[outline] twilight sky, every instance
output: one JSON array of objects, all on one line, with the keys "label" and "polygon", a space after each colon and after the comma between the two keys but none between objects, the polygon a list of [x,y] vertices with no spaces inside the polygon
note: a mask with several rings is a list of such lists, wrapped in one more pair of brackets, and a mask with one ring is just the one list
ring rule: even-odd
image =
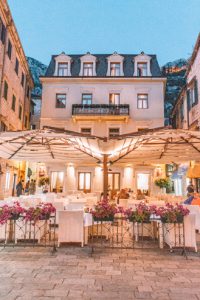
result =
[{"label": "twilight sky", "polygon": [[25,51],[26,55],[33,57],[46,64],[49,64],[51,54],[58,54],[64,51],[68,54],[77,54],[89,52],[94,53],[113,53],[113,52],[133,54],[143,51],[150,54],[157,54],[160,65],[178,58],[187,58],[192,52],[200,27],[200,0],[8,0],[13,17]]}]

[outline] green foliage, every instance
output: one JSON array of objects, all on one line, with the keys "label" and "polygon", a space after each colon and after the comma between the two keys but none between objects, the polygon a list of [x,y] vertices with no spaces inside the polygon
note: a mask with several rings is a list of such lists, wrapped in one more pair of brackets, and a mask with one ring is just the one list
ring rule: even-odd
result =
[{"label": "green foliage", "polygon": [[46,185],[44,184],[49,184],[49,177],[42,177],[39,179],[38,186],[40,187]]},{"label": "green foliage", "polygon": [[156,186],[160,187],[161,188],[169,188],[170,186],[170,182],[169,178],[161,178],[156,180],[154,181],[156,182],[154,182]]}]

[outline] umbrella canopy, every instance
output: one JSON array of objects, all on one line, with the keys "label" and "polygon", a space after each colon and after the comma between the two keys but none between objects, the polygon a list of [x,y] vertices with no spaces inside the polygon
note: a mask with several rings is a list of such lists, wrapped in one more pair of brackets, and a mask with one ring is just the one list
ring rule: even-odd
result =
[{"label": "umbrella canopy", "polygon": [[105,138],[94,136],[88,136],[80,133],[51,127],[39,130],[22,131],[14,132],[5,132],[0,134],[0,157],[7,159],[24,160],[31,161],[44,162],[52,160],[59,161],[84,163],[85,164],[89,163],[102,162],[105,153],[109,162],[125,164],[130,163],[134,164],[159,163],[175,163],[193,160],[200,161],[200,132],[187,130],[163,128],[151,129],[117,136],[113,138]]},{"label": "umbrella canopy", "polygon": [[23,160],[40,162],[44,162],[52,160],[58,161],[75,162],[75,161],[87,163],[91,162],[95,162],[100,159],[102,159],[102,154],[99,148],[99,137],[98,139],[94,136],[89,136],[80,134],[80,133],[63,130],[56,130],[49,128],[39,130],[24,131],[14,132],[5,132],[0,134],[0,157],[7,159]]}]

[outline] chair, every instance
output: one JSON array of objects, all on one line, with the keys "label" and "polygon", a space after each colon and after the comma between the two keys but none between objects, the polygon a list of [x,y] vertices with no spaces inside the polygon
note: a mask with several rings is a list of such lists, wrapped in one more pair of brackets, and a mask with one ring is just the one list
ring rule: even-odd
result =
[{"label": "chair", "polygon": [[72,211],[65,210],[65,211],[58,211],[59,217],[58,240],[58,248],[60,245],[60,243],[81,243],[81,247],[85,246],[84,245],[84,213],[82,210]]}]

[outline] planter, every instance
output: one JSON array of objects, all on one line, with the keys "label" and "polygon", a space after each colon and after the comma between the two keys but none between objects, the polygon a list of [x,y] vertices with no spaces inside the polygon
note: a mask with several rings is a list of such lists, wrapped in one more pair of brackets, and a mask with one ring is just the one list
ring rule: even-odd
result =
[{"label": "planter", "polygon": [[109,216],[101,218],[102,217],[97,217],[93,216],[93,220],[96,222],[113,222],[114,220],[114,216]]},{"label": "planter", "polygon": [[41,215],[39,218],[39,220],[49,220],[50,216],[50,214],[43,214],[45,215]]},{"label": "planter", "polygon": [[8,219],[11,220],[18,220],[20,218],[20,214],[16,214],[12,213],[10,218]]},{"label": "planter", "polygon": [[177,216],[175,221],[170,219],[170,218],[165,217],[161,217],[161,222],[166,224],[179,223],[183,223],[184,219],[184,217],[182,216]]}]

